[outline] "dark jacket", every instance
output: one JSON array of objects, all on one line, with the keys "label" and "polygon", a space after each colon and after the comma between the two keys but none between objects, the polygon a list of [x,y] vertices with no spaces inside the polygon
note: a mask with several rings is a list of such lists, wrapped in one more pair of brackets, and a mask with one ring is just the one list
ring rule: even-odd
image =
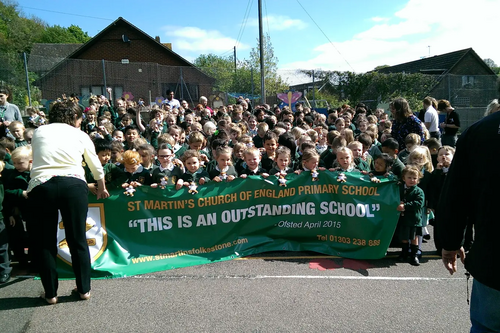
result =
[{"label": "dark jacket", "polygon": [[422,189],[417,186],[413,186],[409,188],[405,189],[405,185],[401,183],[400,188],[400,198],[404,205],[405,211],[401,213],[399,221],[403,226],[417,227],[421,226],[421,222],[424,203],[425,198]]},{"label": "dark jacket", "polygon": [[[483,166],[491,166],[500,165],[500,154],[497,153],[500,146],[500,136],[499,132],[500,120],[500,112],[496,112],[472,125],[462,133],[457,143],[457,149],[444,184],[442,191],[437,213],[440,218],[440,237],[443,249],[450,251],[458,250],[462,244],[466,227],[469,219],[474,224],[475,240],[465,260],[465,266],[475,279],[491,288],[500,291],[500,258],[497,254],[498,248],[498,238],[500,234],[500,227],[497,204],[500,200],[500,178],[494,173],[486,171]],[[481,166],[477,165],[479,160]]]}]

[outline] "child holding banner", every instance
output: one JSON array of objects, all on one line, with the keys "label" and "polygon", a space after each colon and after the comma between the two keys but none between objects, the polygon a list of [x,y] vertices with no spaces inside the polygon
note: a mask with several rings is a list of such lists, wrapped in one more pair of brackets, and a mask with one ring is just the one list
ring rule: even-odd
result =
[{"label": "child holding banner", "polygon": [[292,167],[291,169],[289,166],[291,161],[291,154],[290,149],[284,146],[283,146],[276,148],[276,158],[274,163],[274,167],[270,170],[270,174],[272,175],[276,175],[278,178],[281,174],[282,175],[286,176],[287,174],[292,173],[294,172]]},{"label": "child holding banner", "polygon": [[209,172],[210,179],[216,182],[231,181],[235,179],[238,175],[232,163],[232,148],[225,146],[219,146],[216,150],[215,154],[216,158],[217,165]]},{"label": "child holding banner", "polygon": [[121,185],[125,188],[132,184],[137,186],[142,185],[151,185],[151,174],[142,165],[142,159],[140,155],[137,151],[128,150],[123,153],[121,163],[123,164],[126,178],[125,183]]},{"label": "child holding banner", "polygon": [[[310,171],[312,175],[316,173],[318,168],[320,157],[318,153],[317,153],[315,149],[307,149],[303,151],[301,164],[301,168],[300,168],[294,172],[299,175],[304,171]],[[317,176],[315,177],[312,178],[317,178]]]},{"label": "child holding banner", "polygon": [[335,171],[346,172],[351,172],[356,170],[355,165],[353,159],[353,154],[351,150],[349,148],[345,147],[341,147],[337,149],[336,156],[336,160],[334,164],[335,170]]},{"label": "child holding banner", "polygon": [[177,180],[176,187],[177,191],[183,187],[181,186],[186,186],[190,188],[190,193],[197,193],[196,189],[197,185],[202,185],[209,181],[209,175],[202,167],[201,169],[200,156],[201,154],[195,150],[188,150],[182,155],[181,159],[184,164],[186,170],[184,174]]},{"label": "child holding banner", "polygon": [[[123,171],[120,167],[113,163],[109,163],[111,158],[112,152],[112,142],[108,140],[104,139],[94,139],[94,145],[97,156],[103,168],[105,175],[105,181],[107,188],[112,189],[119,188],[121,184],[125,181],[125,176]],[[88,165],[86,163],[84,167],[85,174],[85,178],[90,192],[96,195],[97,193],[97,183]]]},{"label": "child holding banner", "polygon": [[249,175],[259,175],[265,177],[269,176],[268,175],[267,171],[260,166],[261,159],[261,155],[259,149],[255,147],[250,147],[245,150],[244,155],[244,162],[246,163],[246,167],[241,171],[240,176],[241,178],[245,178]]},{"label": "child holding banner", "polygon": [[272,131],[267,131],[263,138],[265,152],[262,157],[262,166],[268,173],[272,169],[276,156],[276,150],[278,146],[278,136]]},{"label": "child holding banner", "polygon": [[157,158],[161,165],[154,169],[152,173],[152,182],[151,187],[158,187],[158,184],[175,185],[177,181],[183,175],[183,170],[178,166],[174,160],[175,156],[173,152],[172,145],[165,142],[160,144],[157,152]]},{"label": "child holding banner", "polygon": [[[399,257],[402,261],[408,261],[408,250],[411,248],[410,264],[416,266],[420,265],[417,253],[418,251],[418,236],[421,231],[420,225],[424,204],[424,192],[417,185],[422,177],[422,174],[419,168],[409,165],[404,168],[402,172],[402,182],[400,186],[400,205],[396,208],[401,213],[397,227],[397,233],[402,244],[402,251]],[[411,245],[409,243],[410,239]]]}]

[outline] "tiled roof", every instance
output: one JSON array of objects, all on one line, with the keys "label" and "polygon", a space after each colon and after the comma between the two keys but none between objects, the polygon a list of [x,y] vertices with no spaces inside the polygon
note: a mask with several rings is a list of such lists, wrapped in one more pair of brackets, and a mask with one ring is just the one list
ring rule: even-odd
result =
[{"label": "tiled roof", "polygon": [[72,44],[43,43],[42,43],[37,43],[33,45],[29,58],[28,63],[28,67],[30,71],[39,72],[45,72],[49,70],[54,66],[76,50],[83,45],[78,43]]},{"label": "tiled roof", "polygon": [[425,58],[393,66],[387,67],[377,70],[380,73],[386,74],[393,73],[399,73],[403,72],[409,74],[413,73],[432,74],[442,75],[450,71],[464,56],[470,52],[475,56],[481,60],[471,48],[461,50]]}]

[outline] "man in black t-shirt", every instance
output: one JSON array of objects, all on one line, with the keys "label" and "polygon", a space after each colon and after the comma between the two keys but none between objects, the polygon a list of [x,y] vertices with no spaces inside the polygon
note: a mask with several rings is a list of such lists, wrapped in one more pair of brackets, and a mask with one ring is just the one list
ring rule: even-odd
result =
[{"label": "man in black t-shirt", "polygon": [[457,139],[457,133],[460,126],[460,122],[458,114],[454,110],[449,101],[443,99],[438,102],[438,111],[442,112],[446,112],[446,118],[444,122],[440,124],[440,126],[444,132],[441,138],[442,145],[448,145],[452,147],[455,147]]}]

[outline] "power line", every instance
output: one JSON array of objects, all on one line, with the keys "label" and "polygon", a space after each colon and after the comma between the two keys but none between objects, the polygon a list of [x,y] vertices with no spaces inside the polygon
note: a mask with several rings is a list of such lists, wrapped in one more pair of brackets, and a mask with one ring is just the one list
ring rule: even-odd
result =
[{"label": "power line", "polygon": [[113,21],[113,19],[103,18],[90,16],[77,14],[72,13],[68,13],[50,10],[37,8],[22,6],[19,7],[23,8],[30,9],[48,12],[53,13],[68,15],[72,16],[76,16],[80,17],[96,19],[109,21]]},{"label": "power line", "polygon": [[267,2],[266,0],[262,1],[264,2],[264,6],[266,14],[266,20],[268,32],[269,38],[270,40],[271,38],[269,24],[269,15],[267,9]]},{"label": "power line", "polygon": [[302,5],[299,0],[296,0],[299,5],[301,6],[304,11],[309,17],[317,27],[323,34],[334,48],[339,54],[342,58],[352,70],[353,72],[355,71],[353,67],[350,64],[344,57],[341,53],[335,46],[333,43],[324,32],[316,22]]},{"label": "power line", "polygon": [[253,0],[248,0],[247,7],[244,15],[243,24],[240,28],[240,32],[238,34],[237,40],[235,46],[238,47],[240,40],[243,36],[244,31],[247,23],[249,12],[250,14],[250,10],[253,4]]},{"label": "power line", "polygon": [[235,49],[230,49],[226,51],[220,54],[219,53],[219,57],[224,57],[228,55],[228,54],[233,52],[234,50]]}]

